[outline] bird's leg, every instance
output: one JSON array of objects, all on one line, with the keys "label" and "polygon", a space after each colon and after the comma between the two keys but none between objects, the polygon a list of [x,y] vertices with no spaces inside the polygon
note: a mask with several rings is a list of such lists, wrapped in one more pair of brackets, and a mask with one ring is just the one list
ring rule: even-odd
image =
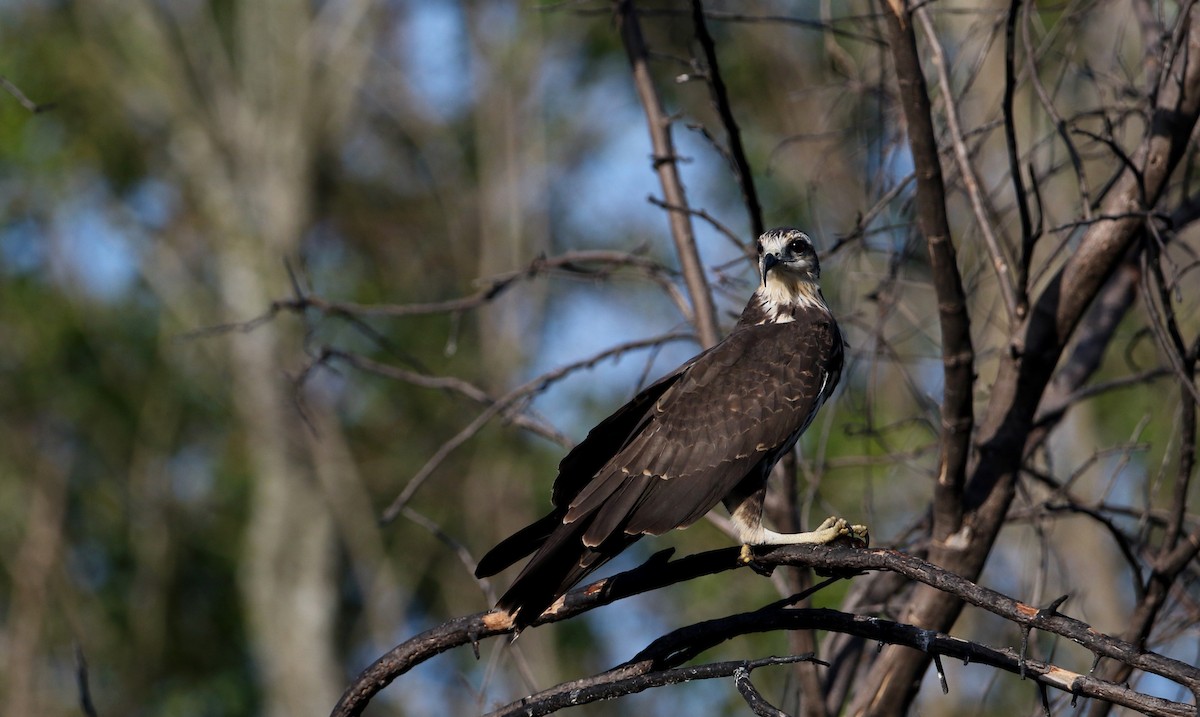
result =
[{"label": "bird's leg", "polygon": [[851,524],[841,517],[829,516],[814,531],[795,533],[779,533],[760,527],[761,538],[754,544],[761,545],[820,544],[827,544],[842,538],[848,538],[854,541],[868,542],[869,536],[868,529],[863,525]]},{"label": "bird's leg", "polygon": [[869,532],[865,526],[850,524],[844,519],[831,516],[813,531],[794,533],[781,533],[769,530],[762,523],[764,498],[766,485],[748,495],[740,496],[732,494],[725,501],[738,537],[743,544],[740,557],[743,563],[752,564],[753,560],[752,546],[764,545],[827,544],[844,538],[855,543],[868,544]]}]

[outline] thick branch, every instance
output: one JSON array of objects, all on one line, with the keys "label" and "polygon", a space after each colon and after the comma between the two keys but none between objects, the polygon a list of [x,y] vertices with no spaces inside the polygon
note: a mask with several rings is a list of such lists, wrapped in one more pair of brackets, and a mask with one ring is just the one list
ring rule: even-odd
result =
[{"label": "thick branch", "polygon": [[962,492],[973,425],[972,389],[974,377],[974,356],[966,301],[946,213],[944,185],[927,89],[917,47],[910,10],[885,8],[885,16],[917,179],[916,203],[918,224],[926,240],[938,304],[944,377],[944,394],[941,407],[942,434],[939,472],[934,497],[934,540],[941,543],[959,530],[962,516]]},{"label": "thick branch", "polygon": [[[1200,690],[1200,669],[1099,633],[1086,624],[1050,610],[1040,610],[981,586],[917,558],[891,550],[864,550],[841,546],[803,546],[783,546],[755,556],[758,567],[786,565],[833,571],[889,570],[926,584],[957,599],[983,608],[1019,625],[1067,637],[1098,655],[1110,657],[1177,682],[1193,692]],[[397,646],[361,673],[349,687],[332,713],[336,717],[360,714],[374,695],[408,670],[442,652],[489,637],[512,633],[511,619],[500,613],[487,612],[456,618],[424,632]],[[563,620],[638,593],[745,566],[739,559],[739,548],[725,548],[669,561],[670,551],[661,552],[639,568],[607,578],[569,592],[542,615],[534,625]],[[872,618],[852,617],[856,621],[877,622]],[[821,629],[836,629],[823,624]]]}]

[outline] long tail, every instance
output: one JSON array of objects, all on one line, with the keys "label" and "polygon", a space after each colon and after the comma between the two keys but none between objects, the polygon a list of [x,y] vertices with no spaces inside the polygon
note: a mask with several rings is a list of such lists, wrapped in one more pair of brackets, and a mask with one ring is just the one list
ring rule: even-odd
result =
[{"label": "long tail", "polygon": [[475,577],[480,578],[493,576],[530,554],[542,546],[561,523],[561,513],[552,512],[502,541],[481,558],[475,570]]},{"label": "long tail", "polygon": [[583,536],[591,520],[590,516],[571,524],[558,523],[551,535],[544,539],[539,549],[497,603],[497,607],[514,616],[514,625],[519,630],[533,623],[544,611],[573,586],[642,536],[621,535],[594,549],[583,545]]}]

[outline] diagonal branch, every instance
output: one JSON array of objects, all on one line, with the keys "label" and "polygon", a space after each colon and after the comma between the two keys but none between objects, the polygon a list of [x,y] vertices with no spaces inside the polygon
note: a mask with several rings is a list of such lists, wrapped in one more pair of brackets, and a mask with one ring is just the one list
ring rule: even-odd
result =
[{"label": "diagonal branch", "polygon": [[635,87],[645,113],[653,150],[653,164],[663,190],[663,199],[668,206],[680,208],[668,211],[672,237],[691,299],[696,329],[703,347],[708,348],[718,343],[719,335],[711,294],[696,243],[689,214],[686,210],[688,203],[677,165],[678,161],[670,130],[671,119],[664,110],[649,70],[647,50],[633,0],[616,0],[616,16],[621,35],[631,66]]},{"label": "diagonal branch", "polygon": [[761,209],[751,170],[742,141],[740,128],[733,115],[725,83],[721,75],[714,41],[708,30],[702,0],[692,0],[692,16],[696,37],[704,53],[707,70],[707,82],[713,103],[717,110],[728,137],[731,168],[740,190],[750,220],[752,235],[756,238],[765,231]]},{"label": "diagonal branch", "polygon": [[47,111],[53,108],[54,104],[40,104],[33,101],[14,83],[6,77],[0,75],[0,88],[7,92],[21,104],[25,109],[34,114],[36,114]]},{"label": "diagonal branch", "polygon": [[620,356],[630,351],[657,346],[667,342],[689,340],[695,338],[689,333],[672,333],[621,344],[539,375],[510,391],[490,404],[473,420],[457,434],[441,446],[412,477],[401,492],[381,515],[381,522],[390,523],[408,503],[437,467],[456,449],[475,435],[489,422],[503,411],[554,383],[579,370],[593,367],[604,360]]}]

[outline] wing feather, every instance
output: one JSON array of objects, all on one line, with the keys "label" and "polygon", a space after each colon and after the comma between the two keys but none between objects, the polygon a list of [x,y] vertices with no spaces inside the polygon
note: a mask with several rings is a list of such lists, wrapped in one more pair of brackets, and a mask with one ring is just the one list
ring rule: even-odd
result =
[{"label": "wing feather", "polygon": [[598,544],[618,529],[628,534],[658,534],[693,523],[713,507],[766,458],[772,460],[808,424],[840,373],[842,350],[840,336],[830,320],[814,320],[743,328],[685,368],[645,414],[640,428],[569,504],[567,521],[604,509],[605,519],[594,522],[588,529],[588,542]]},{"label": "wing feather", "polygon": [[593,428],[581,442],[560,461],[558,476],[553,486],[552,503],[558,507],[565,507],[573,501],[584,487],[588,485],[605,465],[642,430],[649,412],[653,410],[656,401],[678,381],[692,365],[706,356],[706,352],[700,354],[645,389],[606,419]]},{"label": "wing feather", "polygon": [[649,488],[660,479],[654,476],[638,475],[623,481],[613,495],[597,509],[595,515],[583,536],[583,544],[590,548],[596,548],[611,536],[622,531],[629,515],[635,511],[637,506],[649,496]]}]

